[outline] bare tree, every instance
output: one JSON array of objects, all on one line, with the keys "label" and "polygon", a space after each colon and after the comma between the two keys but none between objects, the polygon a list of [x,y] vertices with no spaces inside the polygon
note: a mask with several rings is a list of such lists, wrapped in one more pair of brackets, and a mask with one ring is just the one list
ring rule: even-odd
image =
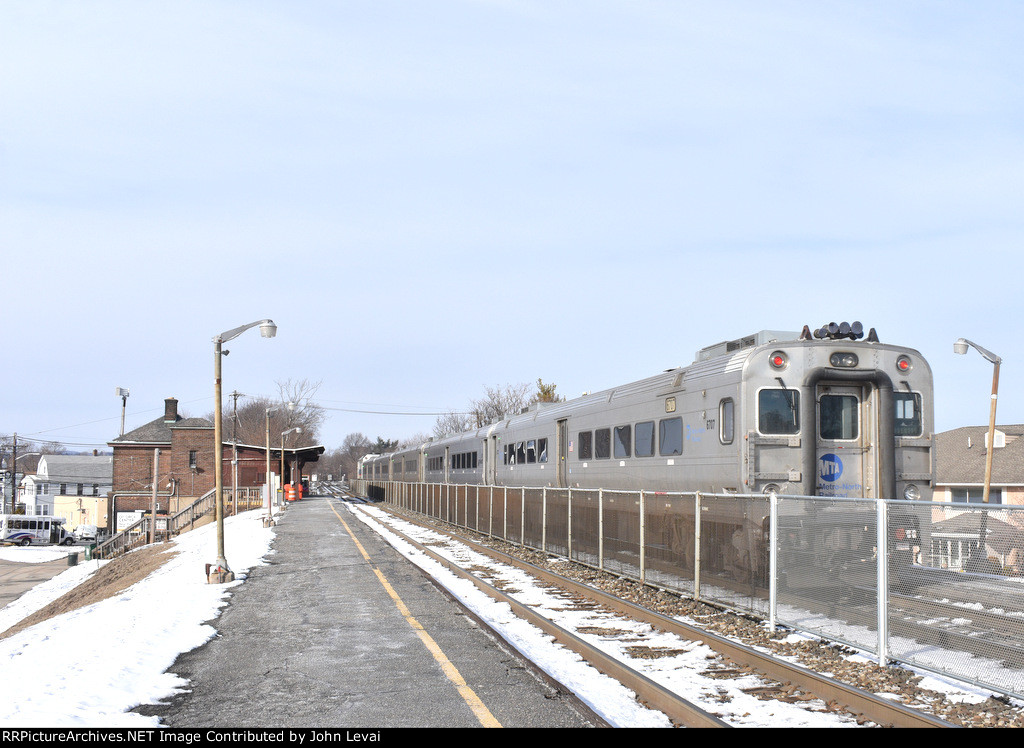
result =
[{"label": "bare tree", "polygon": [[530,385],[524,383],[507,385],[503,388],[497,387],[485,387],[485,397],[471,402],[471,413],[476,427],[480,427],[504,417],[517,414],[527,407]]},{"label": "bare tree", "polygon": [[433,428],[433,434],[435,438],[440,438],[452,434],[460,433],[468,430],[473,427],[476,421],[469,413],[461,413],[453,411],[445,415],[438,417]]},{"label": "bare tree", "polygon": [[463,432],[486,425],[500,419],[518,414],[531,405],[541,402],[559,402],[565,399],[556,394],[556,385],[545,383],[538,378],[536,391],[530,396],[531,385],[524,383],[490,387],[486,387],[484,397],[472,400],[467,413],[451,412],[438,418],[433,429],[436,438]]},{"label": "bare tree", "polygon": [[316,444],[319,439],[320,429],[326,417],[326,411],[313,400],[323,381],[313,383],[304,379],[297,381],[289,380],[277,382],[281,402],[284,406],[288,424],[285,428],[301,427],[302,433],[297,438],[295,445],[306,446]]},{"label": "bare tree", "polygon": [[[294,383],[290,381],[278,383],[280,399],[276,400],[265,396],[247,397],[240,395],[237,399],[228,394],[222,414],[225,441],[236,439],[240,444],[263,445],[266,441],[268,410],[270,410],[269,420],[270,446],[279,445],[282,433],[296,427],[301,427],[301,433],[294,433],[288,436],[288,447],[311,446],[319,443],[321,427],[325,419],[325,410],[312,400],[321,383],[311,384],[304,380]],[[212,412],[206,418],[213,420]]]},{"label": "bare tree", "polygon": [[338,473],[334,477],[339,480],[342,474],[351,478],[355,476],[359,459],[372,451],[374,446],[373,442],[361,433],[353,433],[346,436],[341,447],[337,450],[338,456]]},{"label": "bare tree", "polygon": [[404,449],[412,447],[418,447],[431,439],[431,435],[426,434],[421,432],[400,441],[399,447]]}]

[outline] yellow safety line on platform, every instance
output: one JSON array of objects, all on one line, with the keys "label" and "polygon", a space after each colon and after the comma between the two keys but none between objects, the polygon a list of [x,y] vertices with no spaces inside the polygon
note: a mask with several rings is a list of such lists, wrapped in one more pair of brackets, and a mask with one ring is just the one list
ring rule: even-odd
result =
[{"label": "yellow safety line on platform", "polygon": [[[441,667],[446,676],[456,687],[459,693],[484,727],[503,727],[491,713],[472,689],[468,686],[458,670],[451,662],[433,639],[413,616],[407,607],[379,569],[372,565],[373,571],[402,614]],[[345,521],[337,511],[331,501],[327,499],[328,504],[353,540],[360,553],[368,563],[372,563],[370,557]]]}]

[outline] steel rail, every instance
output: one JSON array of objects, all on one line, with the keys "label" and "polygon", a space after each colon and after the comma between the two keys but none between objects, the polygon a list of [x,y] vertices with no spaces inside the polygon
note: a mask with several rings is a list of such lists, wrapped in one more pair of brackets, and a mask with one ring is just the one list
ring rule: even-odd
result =
[{"label": "steel rail", "polygon": [[[471,582],[479,589],[496,601],[509,605],[515,615],[536,626],[559,643],[582,657],[586,661],[602,672],[618,681],[635,693],[639,702],[649,707],[665,713],[673,723],[687,727],[732,727],[728,723],[681,697],[551,621],[433,551],[393,527],[387,527],[388,531],[395,534],[421,552],[461,578]],[[502,639],[501,633],[488,626],[495,635]]]},{"label": "steel rail", "polygon": [[[883,726],[900,727],[956,727],[950,723],[791,663],[776,658],[718,635],[639,606],[579,582],[567,578],[461,536],[454,537],[495,560],[515,566],[548,582],[587,597],[618,612],[689,640],[702,642],[727,659],[742,667],[748,667],[776,681],[791,684],[826,701],[838,703],[854,714]],[[404,515],[394,515],[431,530],[439,529]],[[388,507],[381,507],[393,514]]]}]

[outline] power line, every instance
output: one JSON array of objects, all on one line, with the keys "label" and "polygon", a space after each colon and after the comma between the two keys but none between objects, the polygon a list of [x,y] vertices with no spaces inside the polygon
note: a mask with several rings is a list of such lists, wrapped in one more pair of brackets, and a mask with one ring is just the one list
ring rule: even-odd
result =
[{"label": "power line", "polygon": [[352,409],[319,406],[325,410],[366,414],[374,414],[404,416],[431,416],[460,415],[471,415],[470,412],[457,411],[419,412],[385,411]]}]

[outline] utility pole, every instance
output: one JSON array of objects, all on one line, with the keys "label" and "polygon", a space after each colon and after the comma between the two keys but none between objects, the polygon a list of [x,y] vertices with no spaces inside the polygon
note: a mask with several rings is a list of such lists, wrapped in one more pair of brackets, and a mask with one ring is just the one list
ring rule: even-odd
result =
[{"label": "utility pole", "polygon": [[16,478],[17,472],[16,468],[17,450],[17,436],[14,432],[12,445],[11,480],[11,502],[10,513],[17,513],[16,490],[17,483]]}]

